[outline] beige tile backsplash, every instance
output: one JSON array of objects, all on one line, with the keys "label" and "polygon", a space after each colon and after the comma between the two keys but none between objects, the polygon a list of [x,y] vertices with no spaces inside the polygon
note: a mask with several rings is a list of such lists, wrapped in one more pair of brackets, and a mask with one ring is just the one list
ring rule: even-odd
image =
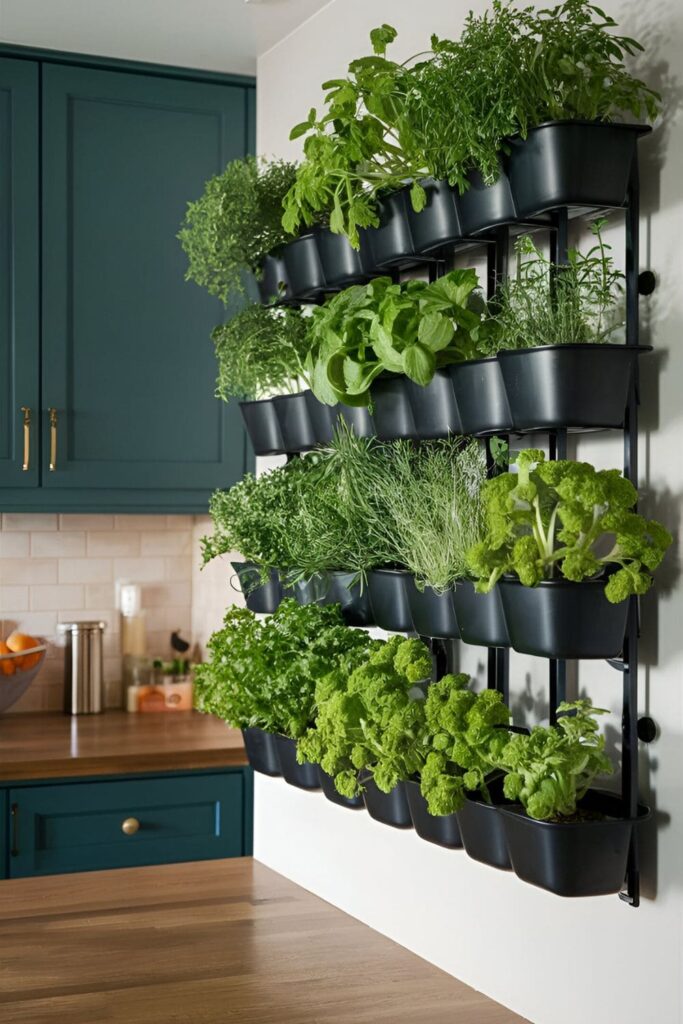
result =
[{"label": "beige tile backsplash", "polygon": [[171,631],[180,629],[184,637],[202,649],[211,632],[220,626],[227,604],[241,603],[241,597],[229,586],[232,573],[228,558],[218,560],[200,572],[199,538],[212,529],[208,517],[149,515],[70,515],[5,513],[0,518],[0,634],[4,637],[14,628],[45,638],[50,646],[41,672],[13,711],[59,710],[62,703],[63,677],[63,652],[57,637],[57,623],[78,618],[99,618],[107,623],[104,641],[104,668],[108,705],[117,707],[120,701],[121,658],[115,583],[119,578],[141,584],[147,621],[148,650],[151,656],[170,657],[169,639]]}]

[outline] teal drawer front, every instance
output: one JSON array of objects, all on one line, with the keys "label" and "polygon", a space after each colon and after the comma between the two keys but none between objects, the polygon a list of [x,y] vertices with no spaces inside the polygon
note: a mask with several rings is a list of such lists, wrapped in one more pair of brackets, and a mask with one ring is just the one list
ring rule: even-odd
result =
[{"label": "teal drawer front", "polygon": [[245,835],[245,825],[249,826],[250,778],[243,770],[214,774],[38,786],[12,789],[9,793],[10,842],[9,875],[16,877],[238,856],[249,852],[250,838]]}]

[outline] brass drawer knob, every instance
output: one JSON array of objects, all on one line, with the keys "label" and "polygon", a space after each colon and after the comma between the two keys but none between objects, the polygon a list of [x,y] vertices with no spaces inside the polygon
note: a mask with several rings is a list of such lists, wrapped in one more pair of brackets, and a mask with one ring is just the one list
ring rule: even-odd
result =
[{"label": "brass drawer knob", "polygon": [[140,821],[134,817],[129,817],[122,822],[121,829],[124,834],[129,835],[133,835],[137,833],[140,827]]}]

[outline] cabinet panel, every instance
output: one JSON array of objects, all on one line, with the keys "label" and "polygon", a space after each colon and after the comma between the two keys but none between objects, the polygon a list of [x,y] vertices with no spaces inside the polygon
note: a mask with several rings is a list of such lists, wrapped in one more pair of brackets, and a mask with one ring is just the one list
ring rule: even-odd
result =
[{"label": "cabinet panel", "polygon": [[213,398],[216,370],[210,330],[225,317],[222,305],[183,278],[187,262],[176,237],[187,201],[200,194],[205,180],[247,149],[249,89],[239,85],[217,85],[81,68],[45,65],[43,81],[43,442],[47,454],[51,443],[47,409],[56,409],[56,466],[52,472],[44,459],[42,481],[44,488],[211,490],[234,482],[245,471],[246,439],[236,403],[229,406]]},{"label": "cabinet panel", "polygon": [[[0,486],[35,488],[39,481],[39,238],[38,232],[39,204],[38,170],[39,166],[38,65],[33,62],[0,58]],[[28,409],[31,421],[29,439],[28,468],[24,470],[24,435],[22,405]]]}]

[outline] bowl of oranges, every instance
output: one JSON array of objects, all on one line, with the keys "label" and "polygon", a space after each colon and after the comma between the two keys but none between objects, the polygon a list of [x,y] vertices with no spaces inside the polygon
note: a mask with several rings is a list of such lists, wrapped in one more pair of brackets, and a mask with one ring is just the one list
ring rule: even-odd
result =
[{"label": "bowl of oranges", "polygon": [[8,636],[5,641],[0,640],[0,713],[6,711],[23,696],[42,666],[47,648],[44,642],[27,634],[16,631]]}]

